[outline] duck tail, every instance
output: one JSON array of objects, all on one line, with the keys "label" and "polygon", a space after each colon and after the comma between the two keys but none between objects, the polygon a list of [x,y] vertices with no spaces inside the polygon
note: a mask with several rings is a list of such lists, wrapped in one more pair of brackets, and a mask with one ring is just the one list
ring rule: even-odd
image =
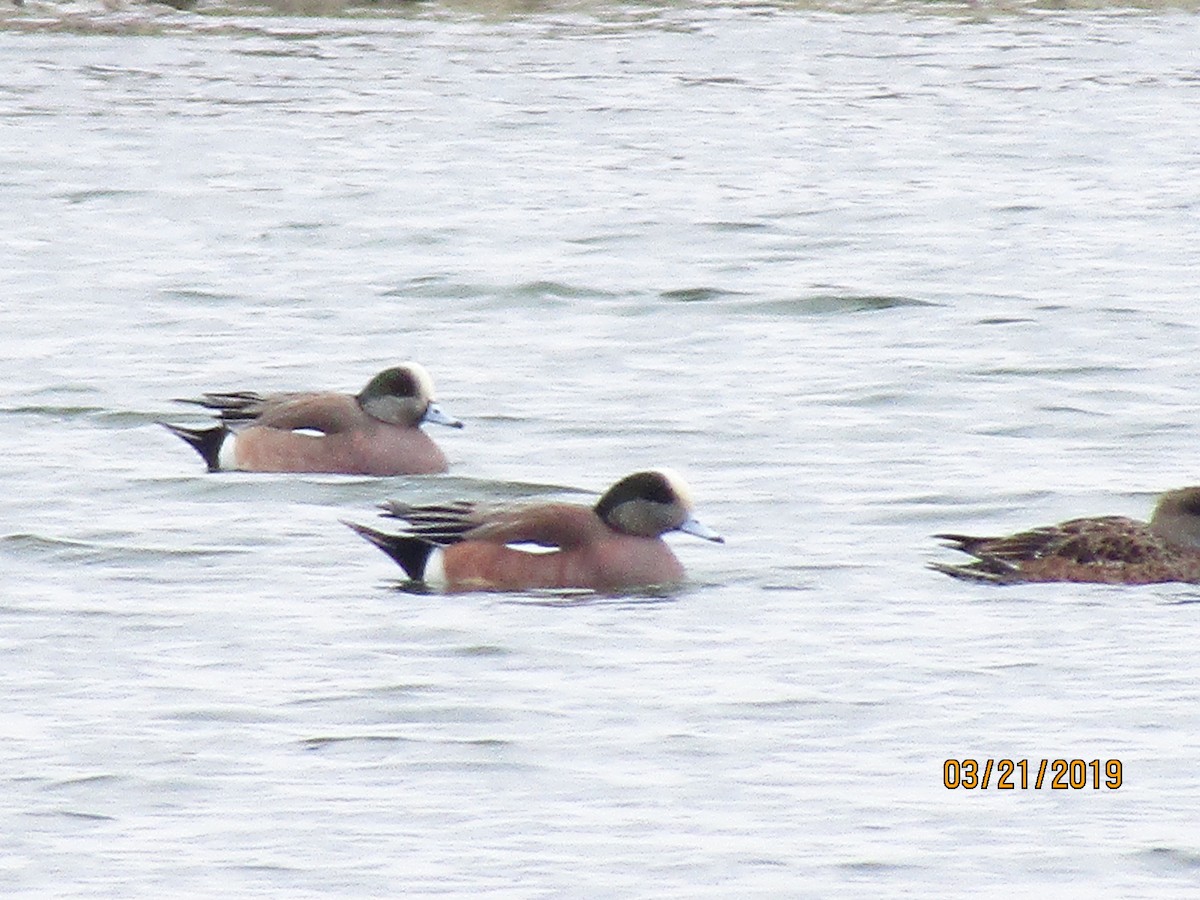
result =
[{"label": "duck tail", "polygon": [[191,428],[160,422],[163,427],[190,445],[203,458],[209,472],[215,472],[220,471],[220,451],[224,441],[230,432],[228,428],[223,425],[217,425],[205,428]]},{"label": "duck tail", "polygon": [[934,539],[942,540],[947,548],[963,552],[969,555],[978,555],[974,552],[983,545],[995,540],[995,538],[970,536],[966,535],[946,533],[932,535]]},{"label": "duck tail", "polygon": [[356,523],[343,520],[343,524],[380,549],[395,561],[412,581],[420,582],[424,580],[426,565],[435,546],[418,538],[408,535],[393,535]]},{"label": "duck tail", "polygon": [[1001,562],[988,559],[982,559],[966,564],[948,564],[937,562],[928,562],[927,567],[932,570],[961,580],[992,584],[1008,584],[1019,580],[1015,568]]}]

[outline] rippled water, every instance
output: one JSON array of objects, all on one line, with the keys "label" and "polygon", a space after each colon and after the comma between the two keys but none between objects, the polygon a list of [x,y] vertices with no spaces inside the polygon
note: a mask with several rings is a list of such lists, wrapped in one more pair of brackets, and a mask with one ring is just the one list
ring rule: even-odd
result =
[{"label": "rippled water", "polygon": [[[938,530],[1001,531],[1095,512],[1146,516],[1157,491],[1200,481],[1196,238],[1200,215],[1200,20],[1190,11],[984,9],[949,5],[835,11],[784,5],[413,6],[290,18],[270,10],[53,7],[31,3],[0,17],[0,287],[4,293],[0,396],[7,517],[0,538],[0,697],[0,875],[10,896],[754,896],[1015,894],[1191,896],[1200,871],[1197,587],[972,586],[928,572]],[[693,482],[700,515],[728,544],[671,538],[693,581],[669,597],[438,596],[402,590],[396,567],[341,526],[383,498],[582,496],[649,465],[674,465]],[[408,357],[423,361],[465,431],[431,430],[452,459],[452,475],[420,479],[206,475],[197,457],[154,422],[189,419],[170,399],[208,389],[358,388],[378,369]],[[946,758],[1121,759],[1120,790],[946,790]]]}]

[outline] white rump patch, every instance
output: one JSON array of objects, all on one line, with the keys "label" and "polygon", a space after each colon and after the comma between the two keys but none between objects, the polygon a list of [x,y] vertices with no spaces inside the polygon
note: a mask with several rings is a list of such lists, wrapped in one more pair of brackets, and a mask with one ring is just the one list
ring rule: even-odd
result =
[{"label": "white rump patch", "polygon": [[444,588],[447,582],[444,565],[444,555],[442,549],[435,549],[428,558],[423,581],[427,585],[436,589]]},{"label": "white rump patch", "polygon": [[236,444],[238,437],[236,433],[231,432],[226,435],[218,451],[218,465],[220,470],[229,471],[237,470],[238,466],[236,456]]}]

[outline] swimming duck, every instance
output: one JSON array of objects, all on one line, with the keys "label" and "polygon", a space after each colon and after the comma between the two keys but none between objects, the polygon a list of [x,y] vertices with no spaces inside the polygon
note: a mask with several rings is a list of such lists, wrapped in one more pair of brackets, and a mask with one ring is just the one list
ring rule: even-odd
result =
[{"label": "swimming duck", "polygon": [[975,557],[975,561],[959,565],[931,563],[933,569],[958,578],[995,583],[1067,581],[1130,584],[1169,582],[1200,582],[1200,487],[1187,487],[1162,494],[1149,523],[1117,516],[1080,518],[1003,537],[974,537],[955,534],[935,534],[950,547]]},{"label": "swimming duck", "polygon": [[[478,590],[507,591],[578,588],[606,592],[677,583],[684,579],[684,569],[661,535],[676,530],[721,543],[723,537],[693,518],[691,491],[678,473],[663,469],[631,473],[608,489],[594,506],[560,502],[490,505],[462,501],[430,505],[411,505],[394,500],[383,503],[384,515],[407,521],[407,530],[393,535],[352,522],[345,523],[396,561],[412,581],[440,581],[451,591]],[[427,565],[436,550],[441,553],[439,577],[427,577]],[[522,544],[548,548],[539,552],[518,548]]]},{"label": "swimming duck", "polygon": [[439,473],[447,470],[447,459],[439,447],[418,427],[429,422],[461,429],[462,423],[444,413],[434,400],[433,380],[423,366],[412,362],[381,371],[356,395],[328,392],[301,392],[265,394],[249,391],[206,393],[198,399],[180,401],[214,410],[219,423],[209,428],[192,428],[160,423],[197,450],[211,472],[228,469],[262,472],[340,473],[384,476]]}]

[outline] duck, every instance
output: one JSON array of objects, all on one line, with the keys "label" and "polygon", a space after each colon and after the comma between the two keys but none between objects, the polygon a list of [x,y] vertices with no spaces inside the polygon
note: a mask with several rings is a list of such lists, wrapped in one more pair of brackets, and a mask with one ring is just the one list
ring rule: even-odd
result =
[{"label": "duck", "polygon": [[[631,473],[613,484],[593,506],[564,502],[546,502],[490,505],[467,501],[415,506],[392,499],[383,503],[381,515],[405,521],[408,528],[395,535],[347,520],[346,525],[397,562],[412,582],[434,583],[448,591],[521,591],[535,589],[577,589],[608,593],[678,584],[685,579],[685,569],[661,536],[676,530],[720,544],[724,537],[695,519],[691,491],[681,475],[667,468]],[[439,564],[435,573],[427,571],[436,551]],[[532,544],[541,550],[521,549]]]},{"label": "duck", "polygon": [[407,362],[376,374],[357,395],[331,392],[295,392],[266,394],[250,391],[204,393],[200,398],[178,400],[214,411],[218,423],[205,429],[159,423],[197,450],[210,472],[232,470],[259,472],[334,473],[378,476],[440,474],[449,468],[443,451],[419,426],[428,423],[462,429],[463,423],[444,412],[434,399],[433,379],[420,363]]},{"label": "duck", "polygon": [[973,562],[962,564],[930,563],[932,569],[957,578],[997,584],[1028,582],[1082,582],[1132,585],[1171,582],[1200,583],[1200,485],[1170,491],[1160,496],[1149,522],[1117,516],[1079,518],[1002,537],[976,537],[957,534],[935,534],[950,548],[975,557]]}]

